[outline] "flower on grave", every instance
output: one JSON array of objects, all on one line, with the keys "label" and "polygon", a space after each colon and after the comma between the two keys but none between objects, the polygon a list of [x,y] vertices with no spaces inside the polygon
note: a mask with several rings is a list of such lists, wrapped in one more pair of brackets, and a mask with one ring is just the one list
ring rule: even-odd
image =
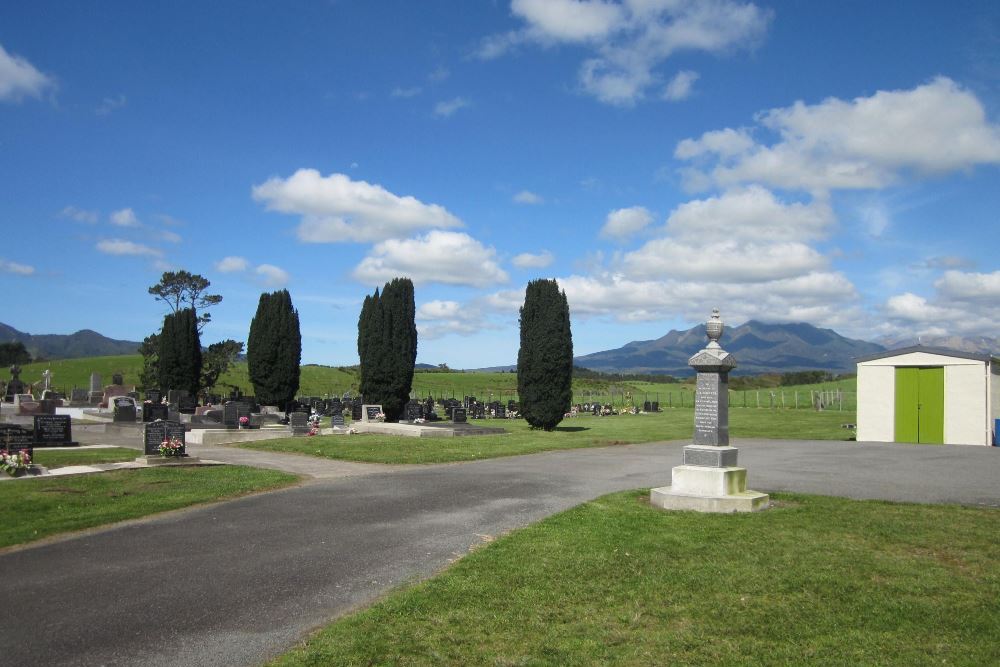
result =
[{"label": "flower on grave", "polygon": [[175,438],[164,439],[158,449],[159,455],[165,457],[178,457],[183,454],[184,444],[180,438],[174,437]]},{"label": "flower on grave", "polygon": [[375,421],[380,422],[384,422],[385,420],[385,415],[383,412],[379,412],[375,417]]},{"label": "flower on grave", "polygon": [[23,449],[18,452],[12,454],[6,450],[0,451],[0,469],[12,476],[16,474],[18,470],[26,470],[31,464],[31,457],[26,449]]},{"label": "flower on grave", "polygon": [[247,426],[249,423],[249,417],[244,415],[244,416],[239,417],[239,422],[241,426]]}]

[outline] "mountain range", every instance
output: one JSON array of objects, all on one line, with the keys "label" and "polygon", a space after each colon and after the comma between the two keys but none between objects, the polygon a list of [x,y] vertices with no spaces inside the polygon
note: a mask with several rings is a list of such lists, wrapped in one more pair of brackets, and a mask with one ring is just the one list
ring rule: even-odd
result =
[{"label": "mountain range", "polygon": [[22,342],[33,358],[56,359],[63,359],[100,356],[136,354],[140,343],[132,341],[110,339],[90,329],[81,330],[69,335],[53,334],[34,335],[22,332],[6,324],[0,323],[0,342]]},{"label": "mountain range", "polygon": [[[737,327],[726,329],[721,342],[723,348],[734,355],[738,363],[736,373],[747,374],[809,370],[826,370],[832,372],[855,372],[854,358],[887,350],[886,345],[847,338],[830,329],[821,329],[806,323],[772,324],[751,320]],[[633,341],[620,348],[576,357],[574,364],[593,370],[611,373],[665,374],[679,376],[692,375],[693,371],[687,364],[689,358],[707,344],[704,324],[684,331],[673,330],[656,340]]]}]

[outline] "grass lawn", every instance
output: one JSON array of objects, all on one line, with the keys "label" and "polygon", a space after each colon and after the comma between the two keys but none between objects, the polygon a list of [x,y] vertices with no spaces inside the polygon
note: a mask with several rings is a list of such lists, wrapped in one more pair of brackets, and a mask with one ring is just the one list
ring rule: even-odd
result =
[{"label": "grass lawn", "polygon": [[296,476],[281,472],[240,466],[192,466],[137,469],[65,477],[25,479],[0,483],[0,507],[6,508],[0,526],[0,547],[28,542],[58,533],[92,527],[188,506],[285,486],[298,481]]},{"label": "grass lawn", "polygon": [[114,447],[110,448],[62,449],[56,450],[44,448],[34,448],[34,463],[49,468],[54,468],[77,465],[84,465],[133,461],[143,453],[139,450],[127,448]]},{"label": "grass lawn", "polygon": [[897,504],[775,493],[776,508],[756,514],[720,515],[656,511],[647,506],[647,491],[632,491],[603,497],[511,534],[471,553],[436,578],[397,591],[373,606],[335,622],[271,665],[870,665],[997,665],[1000,657],[1000,509]]},{"label": "grass lawn", "polygon": [[[501,420],[480,422],[488,426],[502,426],[511,432],[504,435],[449,438],[418,438],[376,435],[324,436],[289,438],[241,443],[240,447],[270,451],[291,452],[343,460],[380,463],[434,463],[472,460],[533,453],[542,451],[604,446],[691,438],[693,430],[693,409],[678,408],[655,414],[600,417],[586,416],[566,419],[552,432],[531,430],[524,420]],[[842,423],[855,421],[854,413],[840,412],[782,411],[733,409],[729,412],[731,437],[755,437],[817,439],[833,440],[853,438],[853,431],[841,428]]]}]

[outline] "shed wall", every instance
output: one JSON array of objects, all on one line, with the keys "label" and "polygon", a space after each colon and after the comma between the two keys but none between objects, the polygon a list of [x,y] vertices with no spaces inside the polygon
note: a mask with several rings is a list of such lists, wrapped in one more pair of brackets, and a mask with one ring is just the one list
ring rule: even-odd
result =
[{"label": "shed wall", "polygon": [[985,363],[979,362],[976,366],[962,365],[945,366],[944,423],[944,444],[971,444],[982,445],[989,444],[987,436],[987,395],[985,381]]},{"label": "shed wall", "polygon": [[859,364],[857,378],[857,441],[893,442],[894,435],[895,366]]}]

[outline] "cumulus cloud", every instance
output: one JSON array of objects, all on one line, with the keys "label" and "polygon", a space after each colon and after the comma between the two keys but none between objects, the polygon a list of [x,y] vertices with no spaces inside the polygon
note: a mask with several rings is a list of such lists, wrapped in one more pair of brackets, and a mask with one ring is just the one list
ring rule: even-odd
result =
[{"label": "cumulus cloud", "polygon": [[670,101],[681,101],[689,98],[693,91],[694,84],[701,76],[696,72],[688,70],[684,70],[677,73],[667,85],[663,93],[663,99]]},{"label": "cumulus cloud", "polygon": [[931,174],[970,168],[982,164],[1000,164],[1000,126],[989,122],[982,104],[975,95],[944,76],[910,90],[877,91],[874,95],[846,101],[832,97],[812,106],[800,101],[788,107],[769,110],[757,116],[758,131],[775,133],[779,139],[770,145],[752,140],[747,129],[707,132],[698,139],[686,139],[677,145],[675,157],[713,163],[704,174],[721,187],[748,181],[791,190],[824,191],[835,189],[879,189],[895,183],[906,173]]},{"label": "cumulus cloud", "polygon": [[86,210],[73,206],[65,206],[60,212],[59,216],[79,222],[93,224],[98,222],[99,216],[96,211]]},{"label": "cumulus cloud", "polygon": [[31,266],[15,262],[10,261],[0,258],[0,272],[7,273],[11,273],[16,275],[27,276],[35,273],[35,268]]},{"label": "cumulus cloud", "polygon": [[259,280],[265,287],[278,288],[286,286],[291,278],[288,272],[276,266],[269,264],[262,264],[256,267],[255,272]]},{"label": "cumulus cloud", "polygon": [[653,214],[645,208],[640,206],[631,207],[613,210],[607,216],[605,223],[602,227],[600,233],[604,238],[627,239],[643,229],[653,222]]},{"label": "cumulus cloud", "polygon": [[[734,0],[708,0],[700,2],[679,2],[655,0],[626,0],[619,2],[600,0],[512,0],[511,13],[525,24],[521,29],[486,37],[475,54],[482,59],[495,59],[524,44],[575,44],[585,46],[591,54],[580,66],[578,76],[582,89],[605,103],[629,107],[644,97],[646,90],[661,79],[659,69],[663,62],[679,51],[701,51],[720,54],[734,49],[751,47],[765,34],[772,15],[753,4]],[[682,97],[689,93],[694,78],[688,73],[679,80],[675,77],[674,93]]]},{"label": "cumulus cloud", "polygon": [[973,301],[985,301],[1000,306],[1000,271],[989,273],[973,273],[950,270],[945,272],[941,278],[935,282],[935,287],[945,299],[968,302]]},{"label": "cumulus cloud", "polygon": [[435,230],[413,239],[388,239],[376,244],[368,256],[354,269],[353,276],[362,283],[378,285],[399,276],[407,276],[416,283],[435,283],[484,287],[508,281],[508,276],[497,263],[495,249],[485,247],[467,234]]},{"label": "cumulus cloud", "polygon": [[215,263],[216,270],[223,273],[233,273],[246,271],[249,267],[249,263],[247,259],[237,256],[228,256]]},{"label": "cumulus cloud", "polygon": [[160,250],[141,244],[130,241],[119,239],[106,239],[98,242],[96,247],[99,251],[105,254],[124,256],[149,256],[158,257],[163,254]]},{"label": "cumulus cloud", "polygon": [[928,298],[908,291],[891,297],[885,303],[884,310],[887,321],[884,328],[888,331],[897,333],[901,331],[911,335],[960,335],[973,337],[992,334],[1000,317],[1000,270],[989,273],[959,271],[953,269],[945,271],[934,283],[932,295]]},{"label": "cumulus cloud", "polygon": [[471,102],[467,99],[463,97],[456,97],[449,100],[441,101],[436,104],[433,111],[434,115],[441,118],[447,118],[453,115],[461,109],[471,106]]},{"label": "cumulus cloud", "polygon": [[516,203],[528,205],[536,205],[544,203],[544,199],[539,195],[533,192],[526,190],[522,190],[513,196],[513,201]]},{"label": "cumulus cloud", "polygon": [[303,216],[296,232],[301,241],[314,243],[367,242],[403,237],[421,229],[461,227],[463,223],[443,207],[435,204],[426,204],[411,196],[399,196],[376,184],[352,180],[348,175],[336,173],[324,177],[314,169],[300,169],[286,179],[275,177],[253,188],[253,199],[265,204],[268,210]]},{"label": "cumulus cloud", "polygon": [[25,58],[9,53],[0,44],[0,101],[7,102],[19,102],[26,97],[40,98],[44,92],[54,86],[53,79],[39,71]]},{"label": "cumulus cloud", "polygon": [[131,208],[125,208],[120,210],[112,212],[109,218],[111,223],[116,226],[123,227],[138,227],[140,224],[138,219],[134,212]]},{"label": "cumulus cloud", "polygon": [[826,268],[827,259],[808,245],[796,242],[771,243],[765,242],[741,242],[734,240],[717,241],[709,246],[695,245],[667,238],[650,241],[640,249],[625,255],[621,264],[628,275],[641,278],[654,278],[675,277],[685,279],[763,282],[793,277]]},{"label": "cumulus cloud", "polygon": [[417,309],[415,318],[417,322],[418,332],[422,339],[435,339],[450,335],[473,335],[486,328],[497,328],[492,323],[488,322],[480,308],[475,304],[470,303],[464,304],[450,300],[434,300],[420,305]]},{"label": "cumulus cloud", "polygon": [[522,253],[515,256],[511,261],[513,265],[521,269],[534,268],[544,268],[552,264],[554,257],[548,250],[538,254],[526,253]]}]

